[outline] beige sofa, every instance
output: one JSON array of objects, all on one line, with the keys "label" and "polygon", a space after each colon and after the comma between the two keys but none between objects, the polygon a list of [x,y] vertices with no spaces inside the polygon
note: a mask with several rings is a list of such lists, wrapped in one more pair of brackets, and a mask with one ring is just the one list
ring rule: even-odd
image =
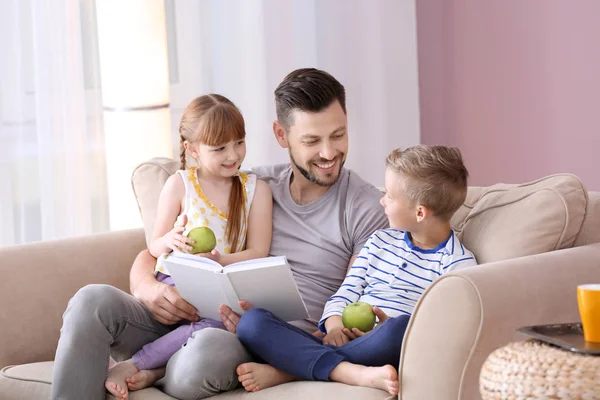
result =
[{"label": "beige sofa", "polygon": [[[524,338],[514,333],[516,328],[527,325],[577,321],[576,285],[600,281],[600,193],[590,192],[573,175],[555,175],[522,185],[496,185],[488,188],[471,187],[465,205],[456,213],[453,223],[467,247],[473,251],[482,265],[450,274],[438,280],[428,289],[419,303],[411,320],[403,343],[399,372],[401,388],[400,400],[479,400],[478,381],[480,368],[489,353],[510,341]],[[146,246],[143,229],[137,229],[63,240],[0,248],[0,322],[0,366],[5,366],[0,375],[0,399],[48,399],[50,391],[53,358],[61,324],[61,316],[70,297],[81,287],[90,283],[107,283],[127,291],[129,268],[136,254]],[[294,382],[252,394],[238,390],[215,396],[219,399],[385,399],[389,397],[384,391],[323,382]],[[133,178],[134,187],[147,230],[152,226],[158,193],[167,176],[177,168],[177,163],[157,158],[137,168]],[[132,393],[131,399],[167,399],[171,398],[154,388]]]}]

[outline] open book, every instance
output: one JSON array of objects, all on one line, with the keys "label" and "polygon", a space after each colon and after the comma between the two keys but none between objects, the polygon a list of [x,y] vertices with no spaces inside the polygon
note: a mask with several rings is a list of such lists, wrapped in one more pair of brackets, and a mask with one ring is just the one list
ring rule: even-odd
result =
[{"label": "open book", "polygon": [[248,301],[252,306],[266,309],[285,321],[292,321],[308,318],[308,312],[299,292],[289,265],[285,256],[261,258],[231,264],[225,267],[210,259],[198,256],[175,251],[165,257],[165,264],[182,298],[194,306],[201,317],[211,318],[219,320],[218,309],[221,303],[227,305],[240,315],[244,312],[239,306],[238,301],[242,299]]}]

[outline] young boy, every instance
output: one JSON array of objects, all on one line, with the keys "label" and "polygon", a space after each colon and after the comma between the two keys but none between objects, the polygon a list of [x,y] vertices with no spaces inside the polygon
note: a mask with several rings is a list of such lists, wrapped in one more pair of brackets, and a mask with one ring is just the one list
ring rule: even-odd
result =
[{"label": "young boy", "polygon": [[[391,228],[376,231],[368,240],[336,294],[331,297],[325,306],[319,327],[326,337],[320,339],[280,320],[266,310],[252,309],[243,315],[237,327],[238,338],[254,354],[268,364],[248,363],[240,365],[237,370],[239,379],[247,391],[256,391],[294,379],[332,381],[383,389],[395,396],[399,391],[397,371],[403,335],[418,299],[437,278],[453,270],[476,265],[476,259],[460,242],[450,225],[450,218],[466,198],[468,173],[458,149],[441,146],[424,146],[420,145],[404,150],[396,149],[388,156],[385,180],[386,194],[381,200]],[[379,321],[375,329],[365,333],[355,328],[351,331],[343,327],[341,316],[345,306],[357,301],[370,303]]]}]

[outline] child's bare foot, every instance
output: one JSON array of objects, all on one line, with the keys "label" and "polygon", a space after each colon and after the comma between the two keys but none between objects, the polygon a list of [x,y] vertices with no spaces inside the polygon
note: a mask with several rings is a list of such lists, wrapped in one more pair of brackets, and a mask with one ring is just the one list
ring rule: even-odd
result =
[{"label": "child's bare foot", "polygon": [[399,385],[397,371],[392,365],[386,365],[382,367],[365,367],[365,371],[363,377],[365,382],[360,386],[364,386],[378,388],[386,391],[394,396],[398,394],[399,390]]},{"label": "child's bare foot", "polygon": [[129,390],[133,391],[140,390],[153,385],[156,381],[162,378],[165,374],[165,367],[151,370],[141,370],[136,373],[131,377],[126,379],[126,382]]},{"label": "child's bare foot", "polygon": [[398,375],[396,369],[391,365],[387,365],[380,367],[368,367],[343,361],[336,366],[331,372],[329,376],[331,380],[352,385],[376,388],[384,390],[394,396],[398,394],[399,390]]},{"label": "child's bare foot", "polygon": [[242,384],[247,392],[255,392],[261,390],[298,379],[267,364],[262,364],[250,362],[242,364],[236,369],[238,375],[238,379]]},{"label": "child's bare foot", "polygon": [[128,397],[128,389],[126,379],[132,376],[138,371],[131,359],[126,361],[120,362],[111,367],[108,371],[108,376],[105,385],[106,389],[118,400],[126,400]]}]

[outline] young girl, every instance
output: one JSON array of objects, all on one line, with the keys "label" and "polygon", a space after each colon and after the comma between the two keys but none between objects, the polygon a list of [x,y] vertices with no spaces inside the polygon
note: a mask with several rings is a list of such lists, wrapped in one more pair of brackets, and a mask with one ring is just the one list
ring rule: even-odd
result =
[{"label": "young girl", "polygon": [[[244,120],[240,112],[232,102],[221,95],[209,94],[194,99],[186,108],[181,119],[179,129],[181,140],[181,169],[167,180],[159,198],[158,213],[149,250],[154,257],[158,258],[156,268],[157,280],[166,284],[174,285],[164,264],[164,255],[174,250],[188,252],[192,250],[193,241],[185,236],[191,229],[201,226],[211,228],[217,239],[216,248],[211,252],[198,255],[210,258],[224,265],[244,260],[265,257],[269,254],[272,231],[272,202],[271,191],[266,183],[256,179],[256,175],[239,172],[246,153]],[[208,327],[225,329],[221,321],[203,318],[197,322],[181,324],[168,334],[145,346],[129,360],[118,363],[109,369],[105,387],[118,399],[128,399],[128,389],[137,390],[151,385],[164,375],[164,367],[169,359],[187,340],[193,332]],[[186,155],[192,156],[198,166],[186,167]]]}]

